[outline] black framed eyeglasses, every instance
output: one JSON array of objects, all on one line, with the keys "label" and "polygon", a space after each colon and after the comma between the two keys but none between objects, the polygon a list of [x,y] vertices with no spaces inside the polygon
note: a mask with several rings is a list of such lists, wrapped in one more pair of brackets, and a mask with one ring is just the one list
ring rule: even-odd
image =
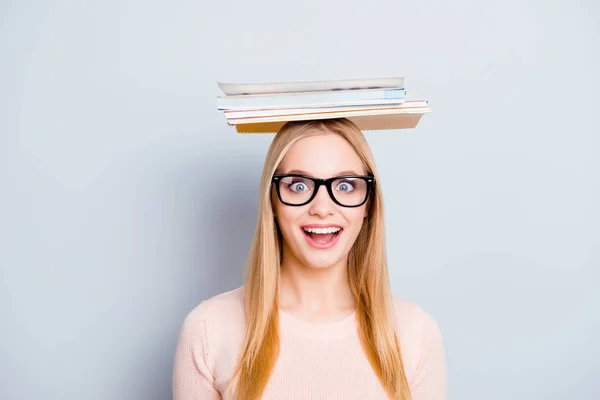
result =
[{"label": "black framed eyeglasses", "polygon": [[365,203],[367,199],[375,180],[373,176],[342,176],[325,179],[320,179],[308,176],[297,174],[277,174],[272,177],[272,182],[275,186],[279,200],[284,204],[290,206],[302,206],[311,202],[318,192],[321,185],[325,186],[331,199],[337,204],[344,207],[359,207]]}]

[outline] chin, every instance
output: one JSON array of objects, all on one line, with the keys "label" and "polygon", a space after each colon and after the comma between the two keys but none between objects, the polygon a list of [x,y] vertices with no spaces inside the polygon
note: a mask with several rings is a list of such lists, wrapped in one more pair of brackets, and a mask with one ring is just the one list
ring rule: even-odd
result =
[{"label": "chin", "polygon": [[338,262],[327,260],[320,260],[308,259],[305,261],[305,265],[310,268],[317,269],[326,269],[332,267],[338,263]]},{"label": "chin", "polygon": [[309,254],[314,251],[310,250],[309,249],[309,253],[302,254],[300,258],[302,261],[302,263],[308,267],[318,269],[324,269],[332,267],[339,264],[339,263],[343,262],[344,258],[342,255],[324,254]]}]

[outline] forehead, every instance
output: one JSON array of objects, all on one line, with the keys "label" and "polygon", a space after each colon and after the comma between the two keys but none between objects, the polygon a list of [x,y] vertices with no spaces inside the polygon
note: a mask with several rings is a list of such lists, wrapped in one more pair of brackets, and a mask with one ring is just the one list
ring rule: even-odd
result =
[{"label": "forehead", "polygon": [[283,159],[277,170],[278,173],[289,173],[292,171],[302,171],[312,176],[320,178],[326,178],[338,175],[342,172],[346,173],[352,171],[361,175],[366,173],[361,159],[352,146],[344,138],[337,134],[331,133],[326,133],[301,139],[292,146]]}]

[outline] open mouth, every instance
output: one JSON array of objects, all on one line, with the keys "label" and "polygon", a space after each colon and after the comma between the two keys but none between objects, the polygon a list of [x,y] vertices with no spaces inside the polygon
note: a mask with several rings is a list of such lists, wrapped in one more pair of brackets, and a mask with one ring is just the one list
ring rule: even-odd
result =
[{"label": "open mouth", "polygon": [[305,235],[311,241],[318,245],[326,245],[333,242],[342,232],[342,228],[338,227],[317,228],[303,227],[302,229]]}]

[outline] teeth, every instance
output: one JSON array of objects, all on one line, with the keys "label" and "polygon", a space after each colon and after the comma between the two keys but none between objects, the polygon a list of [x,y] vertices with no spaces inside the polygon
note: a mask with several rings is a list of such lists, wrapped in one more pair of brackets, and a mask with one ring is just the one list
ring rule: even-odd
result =
[{"label": "teeth", "polygon": [[329,227],[327,228],[303,228],[306,232],[319,234],[323,234],[334,233],[338,232],[342,229],[338,227]]}]

